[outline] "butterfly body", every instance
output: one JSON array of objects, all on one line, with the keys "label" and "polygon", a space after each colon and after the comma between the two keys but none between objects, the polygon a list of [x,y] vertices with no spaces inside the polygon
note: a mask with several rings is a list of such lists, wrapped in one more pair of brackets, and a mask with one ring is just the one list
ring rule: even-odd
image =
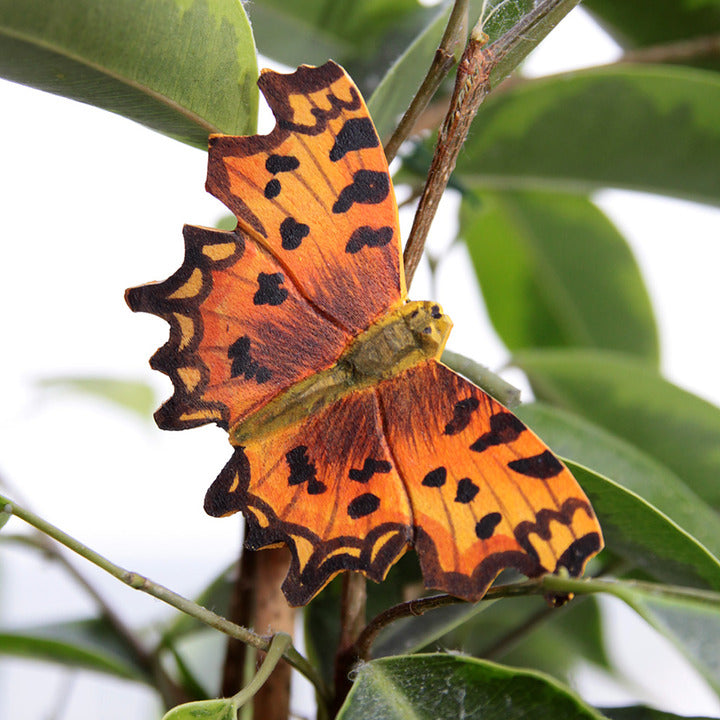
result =
[{"label": "butterfly body", "polygon": [[565,570],[576,576],[602,547],[602,534],[589,502],[567,469],[522,422],[481,390],[438,361],[452,324],[436,303],[406,302],[396,205],[383,151],[358,91],[341,68],[331,62],[319,68],[303,66],[289,76],[266,71],[258,81],[278,121],[269,136],[211,137],[207,188],[235,212],[239,225],[233,233],[186,226],[184,265],[166,281],[128,290],[130,308],[155,313],[171,323],[170,339],[150,363],[171,377],[176,392],[155,415],[161,427],[177,430],[213,421],[228,429],[235,454],[206,493],[205,510],[216,517],[241,511],[247,520],[246,545],[252,549],[287,543],[294,559],[282,589],[292,605],[306,604],[338,571],[355,570],[379,581],[411,544],[417,550],[426,585],[477,601],[500,571],[510,566],[531,577]]}]

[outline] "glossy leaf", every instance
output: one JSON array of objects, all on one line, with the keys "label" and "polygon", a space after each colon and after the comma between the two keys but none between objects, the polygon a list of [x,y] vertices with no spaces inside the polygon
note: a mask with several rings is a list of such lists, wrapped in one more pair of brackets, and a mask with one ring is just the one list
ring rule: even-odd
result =
[{"label": "glossy leaf", "polygon": [[565,687],[545,676],[530,671],[514,670],[489,662],[449,655],[434,654],[395,657],[372,661],[359,667],[354,685],[338,716],[338,720],[366,720],[371,717],[389,720],[453,720],[463,717],[477,716],[487,720],[511,720],[531,717],[535,720],[556,720],[560,718],[573,718],[577,720],[598,720],[601,716]]},{"label": "glossy leaf", "polygon": [[590,596],[576,598],[561,608],[551,608],[544,599],[539,597],[505,598],[495,603],[484,603],[490,607],[442,639],[439,646],[482,658],[497,660],[516,667],[532,668],[549,674],[563,681],[568,681],[578,661],[582,659],[604,669],[611,667],[605,650],[600,612],[596,599]]},{"label": "glossy leaf", "polygon": [[673,471],[698,495],[715,508],[720,507],[720,486],[716,480],[720,473],[720,455],[717,450],[720,433],[720,409],[668,382],[645,364],[623,355],[608,352],[573,350],[538,350],[517,353],[513,361],[527,373],[537,397],[586,418],[632,444]]},{"label": "glossy leaf", "polygon": [[716,51],[703,48],[702,39],[720,33],[720,4],[715,0],[635,0],[586,0],[584,5],[619,44],[626,48],[661,46],[684,41],[699,41],[695,52],[683,57],[674,57],[663,61],[680,62],[720,69]]},{"label": "glossy leaf", "polygon": [[10,631],[0,631],[0,654],[58,663],[66,666],[85,669],[143,682],[152,682],[147,669],[138,664],[136,657],[105,619],[94,619],[66,622]]},{"label": "glossy leaf", "polygon": [[604,214],[585,197],[566,194],[538,192],[498,192],[480,194],[479,198],[466,198],[462,204],[460,236],[468,247],[490,316],[496,331],[511,350],[536,347],[594,347],[631,353],[656,364],[658,360],[658,338],[651,305],[640,271],[626,242]]},{"label": "glossy leaf", "polygon": [[716,204],[720,203],[720,174],[716,173],[720,158],[720,78],[715,73],[686,68],[651,66],[612,66],[525,82],[490,96],[473,124],[471,134],[457,163],[457,180],[476,189],[551,189],[583,194],[601,187],[617,187],[670,195]]},{"label": "glossy leaf", "polygon": [[144,420],[149,418],[157,405],[157,400],[153,390],[146,382],[112,378],[70,377],[55,377],[42,379],[38,383],[39,387],[50,390],[61,390],[66,392],[95,397],[111,403],[137,414]]},{"label": "glossy leaf", "polygon": [[186,703],[172,709],[163,716],[162,720],[236,720],[237,716],[237,711],[232,702],[226,699],[211,699]]},{"label": "glossy leaf", "polygon": [[624,558],[654,578],[668,583],[720,590],[720,562],[706,548],[663,513],[639,496],[596,472],[565,459],[568,467],[588,496],[599,519],[607,549]]},{"label": "glossy leaf", "polygon": [[0,0],[0,75],[11,80],[113,111],[175,138],[205,149],[209,132],[248,134],[255,130],[257,110],[257,70],[252,33],[241,3],[236,0],[124,0],[120,2],[85,0],[58,3],[51,0]]},{"label": "glossy leaf", "polygon": [[720,667],[717,650],[720,645],[720,594],[714,593],[696,597],[649,592],[638,588],[629,587],[623,590],[624,599],[632,607],[650,624],[672,641],[704,676],[717,692],[720,692]]},{"label": "glossy leaf", "polygon": [[716,558],[720,558],[720,516],[682,481],[675,473],[623,439],[573,414],[539,403],[533,403],[519,407],[516,412],[558,454],[614,480],[619,484],[638,495],[654,506],[706,547]]},{"label": "glossy leaf", "polygon": [[391,63],[397,59],[437,14],[437,8],[424,7],[416,0],[335,0],[329,3],[324,0],[263,0],[247,6],[259,52],[292,67],[302,64],[319,65],[331,58],[345,67],[365,96],[369,97]]},{"label": "glossy leaf", "polygon": [[442,8],[433,19],[406,49],[404,53],[395,61],[374,91],[368,101],[368,108],[379,135],[384,143],[388,140],[421,84],[430,66],[443,34],[450,12],[450,8]]}]

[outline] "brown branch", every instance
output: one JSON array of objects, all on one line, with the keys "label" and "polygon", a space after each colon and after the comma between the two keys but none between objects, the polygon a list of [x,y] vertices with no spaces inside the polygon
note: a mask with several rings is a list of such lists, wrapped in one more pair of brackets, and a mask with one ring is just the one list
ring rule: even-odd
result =
[{"label": "brown branch", "polygon": [[419,118],[426,108],[444,79],[456,61],[456,49],[463,39],[465,28],[467,24],[467,13],[469,0],[456,0],[440,43],[427,74],[393,134],[386,144],[384,148],[388,163],[395,157],[401,145],[413,131]]},{"label": "brown branch", "polygon": [[685,40],[626,51],[618,62],[647,63],[668,63],[691,60],[703,57],[720,55],[720,34],[695,37],[689,40]]},{"label": "brown branch", "polygon": [[340,638],[335,658],[335,696],[331,710],[334,715],[341,706],[351,687],[350,672],[358,659],[355,653],[355,644],[366,622],[367,579],[361,574],[356,572],[347,572],[342,575]]},{"label": "brown branch", "polygon": [[431,224],[470,127],[470,123],[489,90],[490,62],[491,56],[483,48],[485,38],[476,34],[474,29],[458,67],[455,86],[450,107],[440,130],[435,151],[424,190],[420,200],[403,258],[407,285],[410,285],[416,269],[422,255]]},{"label": "brown branch", "polygon": [[488,39],[481,28],[486,19],[481,18],[473,29],[458,67],[455,85],[449,109],[439,133],[434,155],[403,257],[407,284],[409,287],[422,254],[431,224],[475,115],[481,104],[490,91],[490,76],[496,68],[542,19],[549,16],[560,7],[562,0],[544,0],[524,16],[507,32],[490,46],[485,48]]}]

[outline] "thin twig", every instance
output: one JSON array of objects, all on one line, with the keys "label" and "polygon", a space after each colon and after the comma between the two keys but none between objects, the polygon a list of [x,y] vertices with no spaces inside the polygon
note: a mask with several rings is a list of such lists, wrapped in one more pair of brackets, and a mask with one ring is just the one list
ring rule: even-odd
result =
[{"label": "thin twig", "polygon": [[[241,640],[259,650],[267,651],[269,647],[269,640],[260,636],[248,629],[235,624],[142,575],[120,567],[50,523],[0,494],[0,509],[17,516],[25,522],[95,565],[130,587],[153,596],[198,620],[230,636]],[[291,645],[282,656],[312,683],[323,700],[327,700],[328,692],[324,682],[314,667]]]},{"label": "thin twig", "polygon": [[428,72],[394,132],[384,148],[388,163],[395,157],[401,145],[413,131],[418,119],[426,108],[444,79],[457,60],[456,56],[457,48],[464,40],[464,29],[467,24],[467,13],[469,0],[456,0],[440,43]]},{"label": "thin twig", "polygon": [[720,55],[720,34],[696,37],[692,39],[640,48],[626,51],[618,62],[647,63],[668,63],[691,60],[704,57]]},{"label": "thin twig", "polygon": [[472,119],[489,90],[490,62],[491,56],[483,47],[485,40],[473,30],[458,67],[456,82],[449,110],[441,128],[427,180],[415,217],[404,255],[406,281],[409,287],[423,251],[430,227],[462,146],[467,136]]},{"label": "thin twig", "polygon": [[481,28],[488,18],[481,18],[473,29],[458,67],[455,85],[449,109],[440,130],[432,162],[404,254],[404,261],[406,280],[409,287],[421,257],[431,224],[475,115],[481,104],[490,91],[490,77],[495,69],[523,40],[542,19],[551,15],[561,5],[561,0],[545,0],[525,15],[507,32],[490,46],[485,48],[487,37]]},{"label": "thin twig", "polygon": [[[720,610],[720,593],[691,588],[646,582],[590,578],[575,578],[549,574],[538,579],[491,587],[480,602],[507,597],[517,597],[533,595],[543,595],[547,598],[606,593],[616,597],[632,607],[636,605],[634,594],[638,592],[664,598],[698,602]],[[365,660],[370,659],[370,649],[379,632],[394,621],[407,617],[421,615],[430,610],[454,604],[466,602],[453,596],[443,594],[397,604],[374,617],[360,635],[356,643],[355,650],[358,657]]]},{"label": "thin twig", "polygon": [[[56,546],[44,533],[37,531],[32,534],[36,543],[49,559],[58,563],[67,571],[70,576],[92,599],[100,611],[102,617],[106,619],[132,652],[137,662],[157,683],[159,691],[166,706],[176,705],[189,699],[184,689],[174,681],[162,666],[155,654],[147,650],[133,631],[93,585]],[[5,478],[0,478],[0,485],[10,491],[15,490]]]}]

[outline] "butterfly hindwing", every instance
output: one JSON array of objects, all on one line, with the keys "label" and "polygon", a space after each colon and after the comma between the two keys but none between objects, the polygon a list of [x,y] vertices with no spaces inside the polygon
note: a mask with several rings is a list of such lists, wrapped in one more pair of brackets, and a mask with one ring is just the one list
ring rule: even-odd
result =
[{"label": "butterfly hindwing", "polygon": [[408,499],[383,435],[376,395],[372,389],[351,393],[300,423],[236,449],[234,456],[207,493],[205,507],[209,515],[220,516],[242,510],[248,523],[246,546],[256,549],[286,542],[293,556],[292,567],[282,588],[292,605],[306,604],[335,574],[343,570],[356,570],[377,581],[382,580],[390,567],[404,552],[411,539],[411,517]]},{"label": "butterfly hindwing", "polygon": [[565,567],[573,577],[581,574],[588,559],[602,548],[601,530],[587,498],[569,471],[525,425],[490,396],[437,361],[431,360],[414,366],[377,387],[389,445],[411,503],[414,525],[414,544],[419,556],[426,585],[472,601],[480,599],[499,571],[511,567],[532,578]]},{"label": "butterfly hindwing", "polygon": [[207,189],[234,212],[242,229],[268,247],[312,304],[342,327],[356,333],[368,327],[373,321],[399,302],[405,291],[400,260],[400,243],[397,209],[384,153],[360,92],[341,68],[331,61],[318,68],[303,66],[290,75],[265,70],[258,82],[277,121],[275,129],[267,136],[236,137],[219,135],[211,136]]},{"label": "butterfly hindwing", "polygon": [[151,365],[172,377],[175,393],[156,413],[157,424],[166,429],[182,429],[214,421],[227,428],[291,385],[333,364],[350,337],[321,315],[302,297],[292,281],[269,253],[239,232],[225,232],[186,225],[185,230],[185,259],[181,268],[165,281],[127,290],[126,297],[132,310],[154,313],[171,324],[170,340],[153,357]]}]

